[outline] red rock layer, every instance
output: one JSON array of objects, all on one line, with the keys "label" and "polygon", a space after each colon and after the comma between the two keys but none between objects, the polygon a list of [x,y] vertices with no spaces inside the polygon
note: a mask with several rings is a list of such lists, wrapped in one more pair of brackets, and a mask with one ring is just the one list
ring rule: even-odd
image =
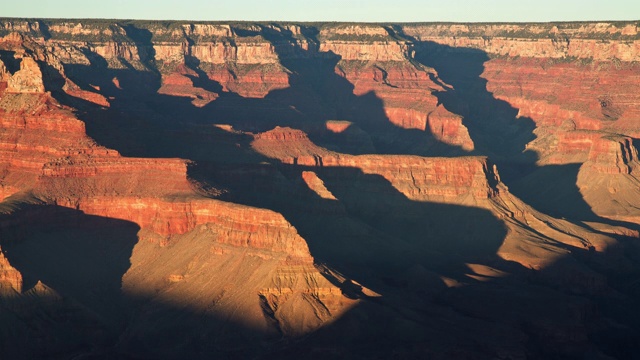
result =
[{"label": "red rock layer", "polygon": [[309,139],[307,134],[301,130],[278,126],[272,130],[262,133],[256,134],[251,146],[255,151],[266,156],[277,159],[287,164],[313,165],[320,164],[320,159],[324,156],[337,156],[337,153],[332,152],[316,145]]},{"label": "red rock layer", "polygon": [[498,190],[495,186],[500,180],[492,165],[484,157],[430,158],[415,156],[389,155],[364,155],[354,156],[332,152],[317,146],[310,141],[304,132],[288,128],[279,128],[256,135],[256,139],[251,145],[257,151],[269,157],[276,158],[284,163],[306,166],[333,167],[360,169],[363,173],[380,175],[389,181],[393,186],[412,200],[443,202],[456,202],[453,199],[467,195],[478,198],[487,198],[496,194]]},{"label": "red rock layer", "polygon": [[[234,324],[248,322],[267,333],[274,331],[273,325],[264,318],[265,306],[271,306],[283,333],[293,336],[311,331],[336,317],[354,302],[345,299],[339,289],[325,279],[314,266],[306,242],[282,215],[270,210],[255,208],[203,197],[196,192],[187,178],[187,162],[180,159],[123,158],[115,151],[98,146],[86,136],[84,124],[47,94],[32,94],[26,86],[17,92],[0,94],[0,120],[3,126],[0,132],[1,194],[3,198],[15,195],[2,217],[3,241],[10,241],[10,231],[16,232],[18,240],[28,236],[29,223],[43,223],[41,216],[53,216],[41,210],[50,204],[79,210],[84,214],[133,222],[141,228],[138,236],[144,240],[137,245],[129,270],[123,279],[123,288],[126,294],[169,303],[180,297],[194,311],[207,311]],[[21,274],[12,267],[0,251],[0,282],[21,293]],[[27,192],[46,203],[15,214],[12,208],[28,197],[16,195]],[[184,77],[170,76],[165,79],[166,90],[186,91]],[[63,227],[75,219],[60,216],[53,219],[44,219]],[[222,305],[211,311],[211,299],[234,305],[232,310]],[[228,291],[226,279],[242,284],[234,291]],[[221,266],[220,258],[241,266]],[[146,333],[136,335],[133,324],[131,335],[137,340]],[[179,286],[186,277],[190,277],[189,286]],[[158,295],[158,282],[166,288]],[[58,348],[52,346],[44,351],[57,352]],[[204,303],[200,302],[203,294],[210,295]],[[209,286],[213,278],[218,286]]]},{"label": "red rock layer", "polygon": [[224,65],[215,65],[210,67],[207,72],[209,79],[218,82],[222,87],[222,91],[231,92],[236,93],[241,96],[251,98],[263,98],[272,91],[289,87],[289,76],[284,68],[277,64],[267,63],[269,64],[251,65],[238,64],[232,67]]},{"label": "red rock layer", "polygon": [[[389,217],[399,217],[424,216],[420,209],[411,206],[418,204],[441,203],[481,209],[490,213],[506,227],[506,235],[497,253],[502,258],[519,263],[528,268],[541,269],[568,255],[566,246],[582,249],[592,248],[603,251],[616,242],[609,236],[593,233],[589,230],[565,220],[555,219],[532,208],[510,193],[505,185],[501,182],[496,168],[483,157],[435,158],[399,155],[368,155],[352,156],[329,151],[313,144],[302,131],[285,128],[277,128],[268,132],[257,135],[252,145],[256,151],[287,164],[295,164],[308,167],[314,172],[307,171],[302,174],[305,184],[321,198],[349,203],[363,213],[381,211],[390,212]],[[592,282],[594,274],[584,273],[578,268],[568,266],[566,271],[574,274],[555,280],[570,283],[570,276],[580,277],[585,286],[589,286],[595,291],[605,285],[587,285]],[[353,198],[346,199],[355,187],[360,193],[371,194],[372,200]],[[345,211],[322,214],[345,215]],[[559,245],[549,246],[549,241]],[[325,183],[332,184],[328,189]]]},{"label": "red rock layer", "polygon": [[[458,146],[467,151],[473,150],[474,146],[467,129],[462,123],[462,117],[451,113],[438,104],[438,99],[431,93],[444,90],[441,85],[434,83],[430,77],[438,77],[433,69],[417,68],[405,58],[401,60],[381,62],[341,61],[338,65],[336,71],[354,85],[354,94],[360,96],[369,93],[373,93],[382,100],[384,113],[392,124],[401,128],[428,131],[438,140],[446,144]],[[342,50],[358,51],[358,43],[350,43],[344,45]],[[336,52],[342,57],[342,52]]]},{"label": "red rock layer", "polygon": [[322,158],[322,164],[326,167],[335,166],[361,169],[365,174],[373,174],[380,175],[386,179],[398,190],[412,200],[439,202],[457,202],[453,199],[468,195],[479,199],[493,197],[498,191],[494,186],[499,179],[491,165],[487,163],[486,158],[476,157],[442,158],[429,158],[414,156],[386,155],[360,155],[362,156],[327,158]]},{"label": "red rock layer", "polygon": [[[206,70],[206,79],[198,79],[203,82],[209,81],[212,87],[219,87],[221,92],[232,92],[246,98],[263,98],[272,91],[289,87],[289,77],[285,70],[278,64],[227,64],[207,63],[200,66]],[[203,88],[194,86],[193,79],[200,77],[196,72],[186,67],[183,62],[164,66],[162,78],[162,85],[157,93],[168,95],[194,98],[193,104],[199,107],[203,106],[218,98],[220,94]]]},{"label": "red rock layer", "polygon": [[163,236],[180,235],[192,231],[199,225],[205,224],[216,233],[218,242],[238,247],[262,249],[285,254],[297,259],[307,261],[311,260],[306,242],[298,234],[295,228],[285,220],[281,214],[268,210],[249,207],[212,199],[167,198],[115,196],[90,196],[92,197],[71,200],[61,199],[56,200],[57,205],[79,209],[88,214],[131,221],[143,228]]},{"label": "red rock layer", "polygon": [[219,97],[218,94],[201,88],[194,87],[192,79],[187,76],[197,76],[195,72],[189,71],[184,66],[179,71],[162,76],[162,84],[157,93],[170,96],[187,97],[193,99],[192,103],[198,107],[202,107]]},{"label": "red rock layer", "polygon": [[2,185],[5,189],[10,188],[10,192],[5,192],[4,197],[33,186],[38,176],[41,175],[44,164],[54,159],[81,154],[98,154],[102,155],[117,154],[114,150],[110,152],[103,148],[98,147],[84,135],[84,123],[71,117],[69,112],[60,109],[58,105],[46,94],[5,94],[0,98],[0,123],[2,127],[0,134],[0,166],[3,170]]},{"label": "red rock layer", "polygon": [[537,150],[542,158],[541,162],[553,163],[584,162],[592,141],[600,137],[597,132],[588,133],[593,130],[636,137],[640,136],[640,125],[637,120],[640,116],[640,77],[637,66],[633,64],[592,63],[584,64],[579,62],[557,63],[539,59],[495,59],[486,63],[482,76],[488,80],[487,87],[497,98],[504,100],[520,110],[518,116],[530,118],[536,123],[538,139],[530,144],[531,148]]},{"label": "red rock layer", "polygon": [[588,161],[583,165],[591,168],[591,169],[600,173],[615,174],[631,174],[635,169],[639,163],[638,158],[638,151],[633,145],[631,138],[618,136],[605,136],[598,139],[593,144],[589,152]]},{"label": "red rock layer", "polygon": [[488,80],[487,88],[498,98],[505,100],[520,109],[520,116],[529,116],[540,126],[559,126],[569,120],[576,129],[599,130],[605,128],[627,129],[627,126],[637,127],[632,120],[637,118],[639,112],[638,107],[640,103],[640,74],[636,65],[630,64],[618,64],[596,62],[585,64],[578,62],[555,63],[547,60],[546,59],[495,59],[487,62],[482,76]]},{"label": "red rock layer", "polygon": [[106,108],[110,106],[109,100],[103,96],[97,93],[92,91],[88,91],[77,88],[73,89],[67,89],[66,92],[69,95]]},{"label": "red rock layer", "polygon": [[[186,162],[178,159],[151,159],[123,158],[103,148],[101,156],[86,149],[90,154],[74,154],[44,162],[31,160],[31,171],[38,171],[37,181],[33,188],[36,194],[58,205],[78,209],[88,214],[131,221],[162,236],[167,236],[187,233],[203,223],[216,227],[221,242],[237,246],[262,248],[277,252],[283,252],[300,259],[311,259],[306,244],[296,231],[280,214],[270,211],[247,207],[210,199],[199,198],[193,191],[186,177]],[[28,156],[28,151],[14,154],[17,159]]]},{"label": "red rock layer", "polygon": [[638,157],[638,150],[634,147],[630,138],[621,136],[604,136],[594,142],[587,161],[583,163],[579,170],[576,184],[585,201],[591,208],[593,212],[603,217],[636,223],[640,223],[640,175],[638,171],[640,164]]},{"label": "red rock layer", "polygon": [[[16,192],[27,191],[50,203],[101,216],[132,221],[141,227],[140,237],[151,239],[136,244],[121,286],[126,293],[150,300],[119,337],[122,344],[153,349],[172,343],[176,337],[162,335],[162,321],[155,321],[159,309],[192,307],[201,320],[203,313],[214,316],[213,327],[227,319],[256,331],[283,336],[305,334],[332,320],[355,301],[346,300],[341,291],[315,269],[306,244],[292,225],[276,212],[205,198],[193,191],[187,177],[185,160],[127,158],[96,145],[84,135],[84,125],[48,95],[40,92],[35,62],[55,63],[43,49],[34,52],[34,61],[22,60],[23,69],[11,75],[1,68],[0,104],[3,127],[0,136],[2,194],[19,202]],[[301,171],[299,182],[315,193],[318,207],[341,202],[352,195],[340,187],[348,184],[371,196],[370,203],[386,211],[401,209],[388,217],[410,222],[411,213],[435,215],[442,208],[457,214],[462,207],[475,207],[476,219],[462,219],[471,224],[489,210],[487,221],[497,220],[497,234],[507,233],[497,253],[500,257],[533,269],[560,267],[551,281],[561,287],[602,294],[610,290],[601,276],[588,268],[561,262],[575,249],[604,251],[615,239],[571,223],[542,214],[508,193],[491,163],[484,157],[436,158],[402,155],[345,155],[318,147],[301,131],[283,127],[254,136],[253,150],[290,166],[265,166],[264,176],[279,176],[286,183],[281,169]],[[496,96],[520,107],[522,116],[530,116],[538,124],[540,154],[557,150],[567,155],[553,160],[559,163],[585,161],[577,182],[595,213],[629,221],[635,214],[627,210],[640,208],[636,174],[637,154],[629,137],[603,137],[604,131],[634,131],[634,79],[627,84],[632,90],[618,97],[596,95],[586,90],[578,95],[564,92],[581,85],[556,82],[546,90],[538,82],[537,61],[522,59],[517,70],[500,72],[489,63],[485,75]],[[157,62],[169,68],[200,61],[200,68],[225,91],[232,91],[247,97],[263,97],[272,90],[288,86],[288,73],[279,63],[284,57],[313,56],[299,26],[247,26],[245,32],[277,31],[307,51],[272,43],[261,36],[238,36],[232,26],[208,24],[169,27],[152,33],[152,43],[142,46],[133,41],[113,41],[130,35],[118,23],[100,28],[71,23],[50,26],[52,38],[37,40],[55,50],[67,64],[88,64],[89,60],[80,50],[92,43],[90,50],[106,59],[110,67],[123,67],[123,59],[139,70],[150,65],[151,46]],[[332,51],[343,57],[335,72],[352,82],[357,96],[373,93],[381,100],[385,114],[394,126],[433,133],[437,140],[470,151],[474,146],[460,117],[439,106],[432,92],[444,90],[435,71],[410,63],[410,44],[393,36],[394,27],[329,25],[319,34],[319,51]],[[531,43],[534,52],[553,50],[554,54],[584,54],[572,47],[593,43],[593,39],[567,42],[562,38],[527,40],[486,39],[472,34],[454,40],[450,33],[472,31],[462,25],[443,25],[450,34],[429,34],[437,25],[412,33],[424,39],[443,37],[442,41],[528,55],[522,44]],[[185,68],[164,72],[161,93],[170,96],[190,96],[197,107],[217,98],[213,91],[194,86],[201,73]],[[386,307],[394,314],[388,324],[411,330],[418,324],[419,343],[429,316],[418,315],[425,297],[421,289],[405,291],[417,299],[416,321],[405,322],[414,312],[395,315],[406,303],[392,299],[395,289],[372,306]],[[359,237],[381,238],[376,227],[348,217],[352,211],[367,212],[356,205],[346,211],[327,211],[321,215],[337,218],[346,231],[353,224]],[[578,338],[577,343],[587,342],[587,331],[560,331],[545,323],[541,328],[554,333],[550,338]],[[0,281],[17,288],[19,277],[0,255]],[[469,263],[472,274],[459,274],[481,282],[500,273]],[[554,66],[545,76],[550,79],[575,76],[581,68]],[[460,306],[478,318],[501,320],[502,308],[488,315],[469,306],[467,296]],[[634,51],[623,52],[622,42],[615,43],[606,55],[634,58]],[[329,132],[349,132],[351,124],[327,122]],[[4,28],[41,32],[29,23],[8,25],[5,21]],[[490,25],[488,31],[519,31],[519,25]],[[187,335],[190,339],[206,339],[199,326],[178,327],[197,330]],[[485,234],[466,234],[466,226],[454,235],[485,241]],[[252,170],[234,164],[238,178],[252,176]],[[578,306],[579,326],[583,326],[586,307]],[[214,348],[227,328],[216,329]],[[441,219],[458,228],[459,218]],[[73,85],[65,80],[65,91],[73,95]],[[384,250],[407,245],[398,240]],[[360,285],[345,278],[341,285]],[[615,195],[602,202],[604,191]],[[376,295],[363,287],[362,296]],[[447,286],[457,282],[442,278]],[[428,205],[435,202],[458,206]]]},{"label": "red rock layer", "polygon": [[337,200],[333,194],[326,188],[322,180],[318,177],[316,173],[312,171],[304,171],[302,174],[302,178],[306,185],[317,194],[322,198],[325,199]]},{"label": "red rock layer", "polygon": [[[32,94],[30,86],[0,95],[0,120],[3,126],[0,136],[0,157],[3,166],[2,191],[4,198],[20,191],[29,191],[53,204],[79,209],[88,214],[131,221],[162,236],[184,234],[203,224],[216,227],[221,242],[242,247],[254,247],[284,253],[307,262],[312,261],[305,242],[279,213],[202,198],[194,192],[187,178],[187,162],[179,159],[157,159],[123,158],[115,151],[98,146],[86,136],[83,122],[77,120],[69,110],[64,109],[48,94]],[[42,84],[42,74],[34,70],[33,74],[38,74]]]},{"label": "red rock layer", "polygon": [[556,140],[552,144],[547,144],[545,148],[532,147],[542,154],[548,154],[544,161],[546,164],[582,163],[587,159],[593,143],[603,136],[603,132],[593,131],[583,131],[577,130],[575,131],[557,131],[553,136]]},{"label": "red rock layer", "polygon": [[[418,68],[409,61],[412,57],[409,43],[391,37],[385,28],[378,26],[357,27],[341,26],[324,28],[320,33],[318,48],[311,48],[309,41],[302,36],[300,27],[294,26],[284,27],[264,26],[249,30],[253,32],[290,32],[295,39],[295,46],[268,41],[261,35],[241,37],[228,25],[186,25],[171,31],[154,29],[153,48],[154,59],[162,65],[163,79],[160,94],[192,97],[195,106],[204,106],[218,96],[210,91],[194,87],[182,70],[187,59],[196,59],[211,81],[216,82],[224,92],[233,92],[244,97],[263,98],[272,91],[289,87],[289,73],[280,63],[281,58],[296,58],[300,56],[296,48],[306,51],[305,57],[326,53],[337,55],[343,60],[336,71],[355,85],[354,93],[359,96],[373,91],[383,102],[383,109],[390,122],[399,127],[431,132],[438,141],[470,151],[474,146],[460,117],[437,106],[437,99],[430,93],[441,88],[428,78],[436,74],[431,70]],[[50,28],[54,36],[49,41],[63,62],[74,64],[89,64],[89,59],[77,50],[79,45],[76,41],[67,40],[68,36],[106,39],[127,33],[118,25],[105,29],[79,24],[60,24]],[[122,67],[121,58],[138,68],[144,68],[145,54],[151,49],[139,48],[134,42],[109,40],[94,43],[91,51],[104,58],[111,67]],[[107,101],[71,86],[68,93],[108,107]]]}]

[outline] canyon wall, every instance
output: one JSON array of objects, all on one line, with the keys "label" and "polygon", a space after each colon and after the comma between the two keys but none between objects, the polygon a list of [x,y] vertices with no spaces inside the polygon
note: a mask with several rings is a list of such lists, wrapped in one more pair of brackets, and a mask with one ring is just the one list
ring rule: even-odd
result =
[{"label": "canyon wall", "polygon": [[602,22],[600,23],[551,23],[529,24],[475,24],[463,25],[459,24],[409,25],[402,27],[404,33],[421,41],[428,41],[459,48],[477,48],[494,55],[513,57],[517,56],[535,58],[578,58],[599,61],[609,61],[615,59],[622,61],[637,61],[640,55],[640,42],[638,38],[638,22],[622,22],[614,23]]},{"label": "canyon wall", "polygon": [[[265,354],[286,357],[309,353],[345,357],[434,357],[548,357],[622,356],[634,351],[634,323],[600,299],[614,293],[625,298],[623,314],[637,307],[633,283],[638,267],[633,255],[640,216],[637,144],[640,137],[640,46],[637,22],[518,24],[450,24],[202,23],[151,21],[1,19],[0,24],[0,306],[0,323],[19,323],[20,337],[44,339],[25,356],[22,342],[0,343],[0,351],[24,357],[55,354],[149,357],[258,357]],[[605,333],[624,334],[591,341]]]}]

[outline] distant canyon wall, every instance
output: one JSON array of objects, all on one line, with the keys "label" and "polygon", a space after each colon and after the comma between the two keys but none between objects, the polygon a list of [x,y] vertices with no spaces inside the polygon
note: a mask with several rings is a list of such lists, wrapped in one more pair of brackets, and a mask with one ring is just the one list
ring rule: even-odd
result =
[{"label": "distant canyon wall", "polygon": [[[415,42],[432,42],[448,46],[480,49],[491,55],[563,59],[579,58],[600,61],[640,61],[640,38],[637,22],[506,24],[410,24],[400,25],[309,23],[297,24],[203,23],[103,20],[0,20],[0,35],[4,36],[12,32],[27,34],[58,50],[57,55],[65,62],[89,63],[83,49],[88,48],[109,61],[118,59],[136,62],[145,62],[152,58],[162,62],[182,61],[186,57],[193,57],[204,63],[221,64],[232,62],[239,64],[277,64],[281,58],[295,58],[317,53],[334,53],[344,60],[369,61],[401,61],[411,56]],[[298,49],[309,50],[302,53]]]}]

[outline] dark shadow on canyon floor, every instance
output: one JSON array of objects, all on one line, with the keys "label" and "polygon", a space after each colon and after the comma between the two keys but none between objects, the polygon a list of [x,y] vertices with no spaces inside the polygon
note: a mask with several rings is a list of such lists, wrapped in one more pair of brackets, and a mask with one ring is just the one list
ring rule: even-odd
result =
[{"label": "dark shadow on canyon floor", "polygon": [[6,70],[12,75],[17,71],[20,69],[20,64],[19,60],[15,58],[15,51],[0,50],[0,61],[2,61],[6,67]]},{"label": "dark shadow on canyon floor", "polygon": [[23,295],[5,293],[0,296],[0,310],[4,315],[0,321],[0,338],[7,340],[0,342],[1,351],[10,358],[30,358],[53,355],[45,350],[82,351],[92,347],[107,347],[116,342],[120,333],[126,328],[132,310],[128,301],[121,292],[122,275],[129,269],[131,252],[137,241],[138,226],[131,222],[95,216],[86,215],[80,211],[56,206],[26,205],[11,215],[3,215],[2,248],[8,260],[23,276]]},{"label": "dark shadow on canyon floor", "polygon": [[[633,282],[629,279],[610,286],[625,293],[624,306],[618,306],[599,293],[611,291],[602,276],[613,276],[627,272],[622,268],[601,266],[618,262],[615,258],[571,247],[572,254],[540,271],[534,271],[497,257],[496,252],[506,234],[503,223],[485,209],[410,201],[382,177],[363,173],[360,169],[281,165],[278,171],[272,167],[250,169],[239,177],[224,169],[211,169],[210,176],[231,189],[250,189],[254,191],[230,191],[227,200],[273,209],[284,214],[306,240],[316,261],[380,294],[381,298],[362,298],[362,303],[335,323],[313,334],[303,344],[314,344],[314,358],[341,356],[360,358],[402,356],[460,356],[452,347],[462,354],[491,353],[488,349],[509,343],[531,358],[560,357],[601,351],[623,358],[637,351],[637,319],[626,318],[619,311],[638,299],[625,288]],[[308,188],[301,180],[303,171],[315,171],[337,200],[322,198]],[[597,347],[550,336],[548,327],[551,322],[558,332],[568,334],[579,328],[572,336],[587,338]],[[509,275],[479,276],[467,264],[482,264]],[[611,319],[622,324],[615,335],[608,336],[600,326]],[[283,354],[299,354],[306,345],[292,344]],[[447,288],[443,277],[459,282],[465,286]],[[575,279],[566,274],[584,272]],[[613,254],[623,250],[609,249]]]},{"label": "dark shadow on canyon floor", "polygon": [[[26,278],[26,290],[40,279],[50,290],[37,286],[20,296],[0,297],[0,326],[5,354],[15,354],[16,359],[49,354],[45,351],[54,349],[63,356],[88,356],[99,359],[180,358],[335,358],[388,358],[394,356],[495,356],[503,352],[537,358],[580,356],[600,351],[624,358],[638,350],[637,319],[623,312],[637,303],[638,294],[630,296],[637,270],[609,285],[621,292],[614,301],[601,291],[611,291],[601,277],[617,270],[608,266],[615,259],[599,259],[600,255],[575,249],[575,254],[537,273],[494,256],[506,232],[503,224],[486,210],[410,201],[379,176],[363,174],[359,169],[313,169],[293,166],[278,169],[286,177],[279,182],[271,175],[245,176],[237,188],[270,187],[273,193],[246,192],[246,197],[234,200],[272,208],[282,212],[300,230],[321,267],[339,271],[342,275],[381,295],[372,298],[339,283],[346,295],[359,298],[361,303],[331,325],[301,338],[283,339],[275,333],[265,333],[224,319],[218,314],[120,292],[120,280],[127,270],[139,227],[126,221],[89,216],[72,209],[39,206],[14,214],[15,226],[3,226],[3,247],[9,260]],[[339,200],[323,199],[300,184],[300,172],[317,170],[329,189]],[[568,278],[563,274],[574,269],[576,259],[598,270],[598,274],[585,273],[584,278]],[[478,275],[467,263],[485,264],[508,275]],[[14,336],[43,339],[34,344],[20,343]],[[451,280],[461,285],[451,287]],[[592,343],[585,347],[587,337]]]},{"label": "dark shadow on canyon floor", "polygon": [[157,298],[127,292],[122,289],[123,275],[130,269],[132,253],[138,242],[139,227],[131,222],[109,218],[87,215],[80,211],[51,205],[24,205],[12,215],[2,215],[2,251],[9,261],[23,276],[24,284],[22,294],[0,285],[0,353],[8,359],[32,359],[36,358],[65,359],[73,358],[108,359],[171,359],[186,358],[201,359],[214,357],[224,359],[256,357],[281,340],[279,336],[263,333],[252,328],[223,319],[215,313],[187,306],[172,305]]},{"label": "dark shadow on canyon floor", "polygon": [[[241,174],[234,170],[217,167],[210,168],[207,177],[231,190],[222,198],[235,202],[277,210],[285,216],[308,242],[312,254],[317,261],[328,265],[359,281],[364,285],[378,291],[375,285],[367,283],[365,278],[373,273],[381,276],[416,265],[442,269],[446,267],[460,271],[457,266],[467,262],[496,259],[496,253],[506,234],[505,225],[488,211],[483,209],[454,205],[412,201],[380,175],[368,174],[357,168],[309,167],[290,165],[273,166],[263,165],[245,169]],[[316,172],[336,199],[324,199],[314,192],[303,182],[302,175],[306,171]],[[349,264],[353,264],[355,268],[349,269]],[[465,219],[464,224],[460,223],[459,219]]]},{"label": "dark shadow on canyon floor", "polygon": [[488,54],[481,50],[469,48],[457,48],[428,41],[414,41],[415,56],[416,61],[437,71],[439,78],[452,87],[435,93],[441,103],[448,111],[463,116],[463,123],[468,130],[478,152],[491,158],[499,164],[503,162],[510,162],[532,164],[537,160],[537,156],[534,152],[526,150],[526,145],[536,138],[533,132],[535,124],[531,118],[518,116],[518,110],[505,101],[495,98],[492,93],[487,90],[487,80],[482,77],[484,70],[484,63],[490,60]]}]

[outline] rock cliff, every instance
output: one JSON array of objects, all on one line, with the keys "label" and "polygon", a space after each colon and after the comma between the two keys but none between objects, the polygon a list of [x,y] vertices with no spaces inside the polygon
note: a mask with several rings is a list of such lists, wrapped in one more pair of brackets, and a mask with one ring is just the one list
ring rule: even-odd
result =
[{"label": "rock cliff", "polygon": [[[179,159],[122,157],[118,152],[98,145],[86,135],[86,125],[42,87],[49,79],[41,70],[41,65],[26,53],[20,60],[20,70],[5,78],[7,85],[0,94],[2,129],[0,136],[3,172],[2,179],[3,199],[8,199],[3,205],[3,244],[10,244],[11,252],[18,252],[38,240],[40,232],[82,234],[85,230],[76,228],[85,216],[122,221],[135,224],[140,230],[137,235],[147,247],[165,248],[178,242],[197,242],[213,254],[223,250],[228,260],[241,261],[246,254],[241,249],[251,249],[262,263],[259,274],[264,280],[238,290],[234,296],[241,298],[255,297],[254,301],[244,303],[242,311],[256,314],[262,319],[262,305],[258,292],[270,293],[271,282],[277,282],[278,290],[296,299],[298,305],[310,304],[309,312],[326,302],[331,310],[313,323],[297,323],[290,312],[279,316],[279,321],[289,324],[287,330],[292,335],[312,330],[340,313],[350,301],[341,301],[341,291],[325,280],[313,266],[313,260],[305,241],[282,215],[276,212],[209,198],[187,177],[188,161]],[[16,301],[30,298],[23,290],[21,272],[10,264],[3,252],[0,262],[0,280],[17,293]],[[79,288],[65,294],[101,316],[110,316],[101,304]],[[36,348],[37,352],[65,351],[65,341],[57,345],[55,341]],[[58,286],[64,277],[50,276],[27,269],[27,273]],[[139,280],[130,291],[126,286],[122,289],[131,297],[148,296],[142,290],[144,281]],[[18,311],[25,316],[19,321],[26,326],[47,326],[39,320],[28,316],[29,309]],[[71,209],[83,215],[59,215],[57,211],[48,212],[48,208]],[[20,211],[19,205],[32,197],[42,203]],[[24,49],[20,43],[12,44],[4,42],[6,52]],[[46,313],[56,312],[57,306],[45,303],[39,308]],[[52,251],[51,256],[65,258],[67,250],[63,247]],[[286,304],[286,299],[278,295],[270,300],[273,306]],[[7,352],[21,357],[26,352],[8,345]],[[118,302],[121,296],[110,292],[105,298]],[[143,257],[133,263],[135,268],[149,261]],[[109,231],[111,225],[98,223],[97,228]],[[162,278],[177,279],[175,274],[162,274]],[[283,281],[278,274],[283,271],[289,273]],[[240,321],[239,317],[230,316],[228,322]],[[236,281],[242,283],[248,280],[240,276]],[[318,279],[314,281],[298,280],[309,277]],[[158,279],[151,277],[146,280],[150,284]],[[79,259],[70,257],[71,264]],[[162,266],[155,263],[156,272]],[[204,281],[202,269],[198,274]],[[212,276],[222,276],[219,271]]]},{"label": "rock cliff", "polygon": [[562,58],[571,57],[591,59],[598,61],[607,61],[615,58],[624,61],[637,61],[639,54],[638,25],[633,22],[611,23],[604,22],[598,23],[495,24],[449,25],[407,25],[402,28],[407,35],[416,37],[419,41],[429,41],[461,48],[479,48],[490,54],[514,57],[518,56],[532,58]]},{"label": "rock cliff", "polygon": [[586,202],[590,205],[594,212],[608,218],[634,222],[638,222],[637,200],[639,192],[638,165],[638,151],[634,146],[631,138],[619,136],[603,136],[594,142],[590,150],[588,160],[583,163],[579,170],[576,183]]},{"label": "rock cliff", "polygon": [[4,255],[4,254],[0,252],[0,288],[3,294],[9,291],[13,290],[19,293],[22,292],[22,288],[23,282],[21,273],[11,265]]}]

